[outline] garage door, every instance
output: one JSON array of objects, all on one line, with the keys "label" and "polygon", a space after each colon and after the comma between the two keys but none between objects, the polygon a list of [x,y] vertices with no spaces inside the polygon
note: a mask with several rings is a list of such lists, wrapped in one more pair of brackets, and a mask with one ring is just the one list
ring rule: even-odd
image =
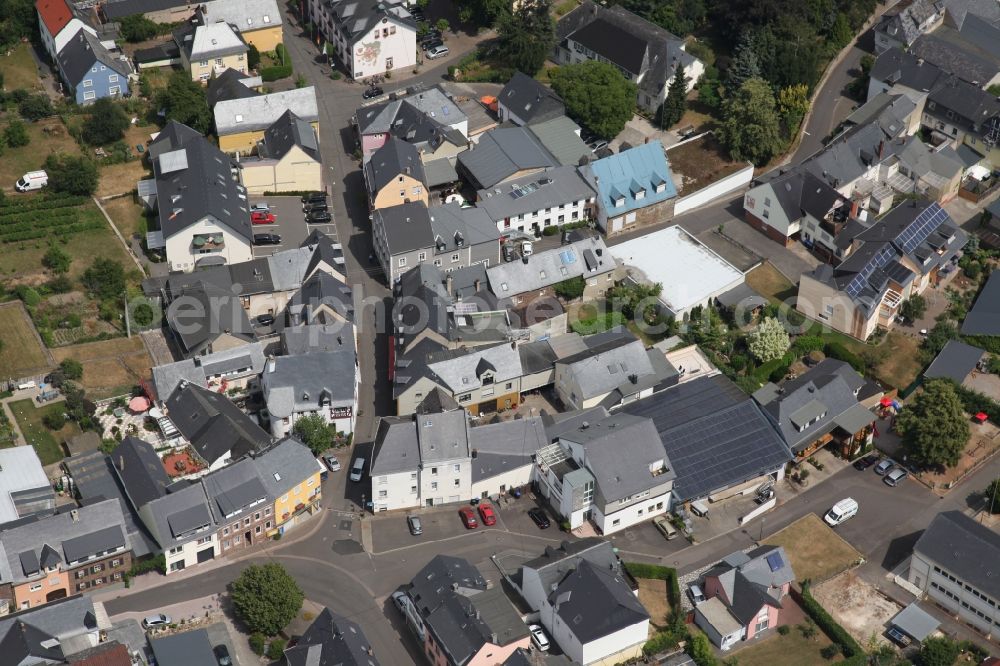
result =
[{"label": "garage door", "polygon": [[208,548],[198,552],[197,555],[197,562],[202,563],[214,559],[215,553],[213,548]]}]

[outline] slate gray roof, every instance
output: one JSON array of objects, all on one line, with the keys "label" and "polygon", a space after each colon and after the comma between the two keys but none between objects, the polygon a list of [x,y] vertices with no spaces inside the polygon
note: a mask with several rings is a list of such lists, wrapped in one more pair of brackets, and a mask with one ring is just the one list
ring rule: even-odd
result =
[{"label": "slate gray roof", "polygon": [[[601,420],[562,434],[560,438],[581,445],[585,451],[586,466],[594,476],[605,503],[609,504],[666,483],[676,477],[665,456],[663,444],[652,420],[623,413],[617,413]],[[655,475],[650,471],[654,469],[660,472]]]},{"label": "slate gray roof", "polygon": [[328,608],[324,608],[299,639],[295,646],[285,650],[285,659],[289,666],[341,665],[346,666],[379,666],[379,661],[373,654],[369,654],[371,646],[360,625],[342,616],[332,613]]},{"label": "slate gray roof", "polygon": [[[965,40],[961,34],[949,27],[942,27],[932,33],[923,35],[911,45],[910,52],[914,55],[938,66],[943,70],[977,86],[981,86],[995,77],[1000,69],[1000,57],[981,49]],[[996,35],[1000,39],[1000,31],[996,31]]]},{"label": "slate gray roof", "polygon": [[494,220],[482,206],[462,206],[457,200],[450,203],[429,207],[428,213],[437,253],[448,252],[464,246],[475,246],[485,243],[499,243],[500,234]]},{"label": "slate gray roof", "polygon": [[409,417],[380,417],[375,438],[370,476],[377,476],[418,469],[420,465],[420,453],[416,430],[413,419]]},{"label": "slate gray roof", "polygon": [[439,647],[447,657],[448,663],[461,664],[468,663],[496,635],[496,643],[502,646],[527,637],[528,630],[499,585],[469,596],[450,591],[443,594],[437,607],[428,610],[424,616],[424,625],[434,636]]},{"label": "slate gray roof", "polygon": [[619,5],[608,8],[599,5],[590,0],[585,1],[558,21],[556,28],[558,43],[565,48],[565,42],[580,29],[597,20],[614,27],[616,33],[627,36],[612,42],[609,38],[611,31],[603,34],[595,30],[586,37],[593,50],[600,52],[611,61],[627,67],[639,57],[639,48],[643,49],[646,74],[639,85],[640,89],[652,95],[658,95],[671,78],[679,61],[685,68],[694,62],[696,58],[684,50],[684,41],[663,28],[640,17]]},{"label": "slate gray roof", "polygon": [[199,455],[210,465],[230,451],[234,460],[250,452],[260,450],[270,444],[271,437],[224,395],[192,384],[180,384],[165,402],[167,415],[178,430],[191,444]]},{"label": "slate gray roof", "polygon": [[451,127],[467,121],[467,117],[447,93],[438,86],[425,90],[409,90],[395,99],[358,109],[355,116],[361,135],[388,134],[420,147],[427,145],[435,150],[441,143],[446,141],[460,147],[468,144],[465,135]]},{"label": "slate gray roof", "polygon": [[935,617],[922,610],[917,601],[913,601],[891,619],[889,623],[911,637],[920,642],[936,631],[940,623]]},{"label": "slate gray roof", "polygon": [[59,67],[66,81],[71,87],[76,88],[87,76],[96,63],[103,65],[123,76],[127,77],[131,70],[120,60],[108,51],[95,36],[81,27],[77,32],[65,45],[57,55]]},{"label": "slate gray roof", "polygon": [[101,6],[101,10],[108,19],[114,21],[133,15],[159,11],[176,7],[186,4],[177,0],[114,0]]},{"label": "slate gray roof", "polygon": [[653,374],[654,369],[641,341],[625,329],[620,328],[608,332],[585,338],[588,350],[558,360],[556,364],[567,366],[568,375],[575,379],[581,390],[580,402],[603,395],[631,381],[632,376],[638,378]]},{"label": "slate gray roof", "polygon": [[[964,166],[954,149],[947,146],[939,150],[931,149],[916,136],[911,136],[901,141],[902,146],[895,149],[894,151],[905,165],[910,168],[914,175],[921,177],[936,177],[945,179],[949,181],[962,173]],[[901,142],[897,139],[896,144]]]},{"label": "slate gray roof", "polygon": [[341,336],[344,345],[335,351],[316,351],[289,356],[280,356],[270,360],[261,378],[262,390],[270,414],[284,418],[296,413],[315,411],[326,405],[338,406],[354,404],[355,378],[357,371],[357,359],[352,335]]},{"label": "slate gray roof", "polygon": [[783,548],[779,546],[761,546],[745,554],[736,552],[737,559],[728,558],[705,574],[706,578],[717,578],[727,598],[722,600],[741,625],[745,626],[754,621],[764,604],[778,608],[782,607],[780,596],[782,586],[795,581],[795,576],[788,558]]},{"label": "slate gray roof", "polygon": [[454,394],[480,387],[482,378],[487,370],[492,371],[494,383],[506,382],[521,376],[523,372],[521,366],[519,353],[509,344],[504,343],[493,346],[475,349],[454,357],[427,363],[429,367]]},{"label": "slate gray roof", "polygon": [[[1000,23],[999,19],[987,20],[983,17],[972,15],[968,15],[959,32],[962,40],[975,46],[978,51],[988,54],[993,58],[1000,58]],[[995,3],[991,12],[995,16],[998,10]]]},{"label": "slate gray roof", "polygon": [[652,418],[663,443],[667,458],[676,474],[673,492],[682,501],[703,497],[720,489],[744,482],[774,470],[793,457],[787,446],[755,403],[722,374],[688,381],[622,407],[620,412]]},{"label": "slate gray roof", "polygon": [[580,136],[580,127],[570,119],[562,114],[551,119],[543,121],[534,121],[528,127],[545,148],[555,157],[558,163],[565,166],[579,166],[582,157],[591,158],[591,149],[585,144]]},{"label": "slate gray roof", "polygon": [[[866,125],[861,125],[848,130],[839,135],[826,145],[826,147],[801,164],[801,166],[836,189],[853,182],[867,172],[871,165],[889,157],[892,153],[887,139],[891,138],[883,131],[877,122]],[[883,151],[879,156],[880,146]]]},{"label": "slate gray roof", "polygon": [[63,460],[63,464],[72,478],[82,504],[88,504],[108,499],[118,500],[125,521],[125,525],[135,557],[142,557],[156,550],[157,546],[143,525],[136,510],[128,498],[114,469],[109,456],[98,450],[94,450],[75,455]]},{"label": "slate gray roof", "polygon": [[248,50],[248,46],[241,36],[240,32],[227,23],[220,22],[193,26],[187,25],[174,33],[175,40],[181,50],[185,52],[189,61],[200,61],[220,58],[231,55],[245,54]]},{"label": "slate gray roof", "polygon": [[243,81],[253,79],[246,74],[232,68],[227,68],[220,74],[208,80],[207,95],[207,100],[210,107],[223,100],[242,99],[259,96],[260,93],[248,87]]},{"label": "slate gray roof", "polygon": [[[321,270],[315,272],[303,282],[301,288],[293,294],[286,306],[294,324],[315,322],[323,308],[332,310],[347,322],[352,322],[354,318],[353,291],[336,276]],[[324,313],[324,317],[330,317]]]},{"label": "slate gray roof", "polygon": [[261,157],[280,160],[295,146],[299,146],[305,153],[316,161],[320,161],[318,138],[315,131],[310,123],[298,117],[290,108],[284,113],[265,131],[263,139],[258,148]]},{"label": "slate gray roof", "polygon": [[961,331],[964,335],[980,335],[993,336],[1000,335],[1000,270],[994,270],[988,279],[962,324]]},{"label": "slate gray roof", "polygon": [[790,221],[802,220],[804,213],[808,213],[821,222],[830,210],[836,207],[850,207],[845,198],[822,179],[816,176],[810,171],[799,166],[769,181],[779,205]]},{"label": "slate gray roof", "polygon": [[409,202],[394,207],[375,209],[374,214],[373,226],[381,224],[383,228],[390,255],[394,255],[414,251],[418,249],[434,247],[434,239],[427,207],[421,202]]},{"label": "slate gray roof", "polygon": [[255,375],[263,372],[265,359],[263,343],[254,342],[245,345],[154,367],[152,373],[154,386],[158,396],[169,397],[180,382],[184,380],[206,388],[210,376],[247,369],[236,376]]},{"label": "slate gray roof", "polygon": [[424,169],[417,148],[412,144],[392,136],[373,154],[364,166],[364,175],[369,194],[373,198],[389,184],[395,181],[400,175],[407,175],[426,185]]},{"label": "slate gray roof", "polygon": [[532,124],[551,120],[564,116],[565,110],[565,105],[560,97],[556,93],[533,78],[519,71],[515,71],[511,79],[507,82],[497,98],[499,104],[507,108],[525,124]]},{"label": "slate gray roof", "polygon": [[238,296],[205,282],[199,282],[184,290],[173,299],[167,309],[166,315],[167,323],[180,342],[187,354],[197,354],[222,335],[226,334],[249,343],[256,339],[254,329]]},{"label": "slate gray roof", "polygon": [[[10,664],[38,664],[63,663],[68,651],[73,651],[78,639],[83,639],[89,645],[89,634],[96,635],[99,627],[96,610],[91,596],[76,595],[0,618],[0,645],[4,650],[4,657]],[[49,647],[49,640],[64,643]]]},{"label": "slate gray roof", "polygon": [[427,186],[433,188],[452,183],[456,183],[459,179],[455,166],[456,159],[452,157],[446,157],[429,161],[424,163],[425,180]]},{"label": "slate gray roof", "polygon": [[79,560],[121,547],[126,551],[131,550],[131,544],[126,532],[121,506],[116,499],[107,499],[74,509],[68,507],[59,513],[35,517],[0,527],[0,580],[17,584],[38,576],[40,562],[54,564],[62,563],[63,569]]},{"label": "slate gray roof", "polygon": [[893,85],[899,84],[917,91],[929,92],[941,80],[948,74],[932,62],[923,61],[915,56],[898,48],[894,48],[886,51],[877,57],[872,67],[870,76],[875,80],[880,81]]},{"label": "slate gray roof", "polygon": [[470,453],[468,430],[468,418],[463,409],[433,414],[424,414],[414,420],[416,429],[421,463],[425,464],[469,457]]},{"label": "slate gray roof", "polygon": [[439,606],[443,600],[454,592],[468,596],[486,590],[487,582],[478,569],[466,559],[438,553],[414,577],[411,581],[408,593],[419,614],[424,617]]},{"label": "slate gray roof", "polygon": [[290,110],[301,120],[308,123],[317,122],[319,119],[315,88],[311,86],[245,98],[219,101],[213,108],[216,129],[219,135],[247,132],[254,130],[265,130],[273,124],[285,113]]},{"label": "slate gray roof", "polygon": [[159,638],[150,638],[149,642],[156,659],[158,666],[214,666],[217,662],[214,655],[208,633],[206,629],[197,629]]},{"label": "slate gray roof", "polygon": [[771,383],[754,393],[754,398],[777,427],[789,448],[794,452],[807,446],[821,437],[839,428],[847,429],[841,418],[858,404],[857,393],[864,381],[848,363],[834,359],[826,359],[794,379],[783,383],[780,390]]},{"label": "slate gray roof", "polygon": [[524,259],[489,267],[487,273],[491,290],[501,299],[548,287],[574,277],[600,276],[614,270],[618,265],[600,236],[592,236],[566,245],[536,253]]},{"label": "slate gray roof", "polygon": [[938,378],[948,378],[959,384],[963,383],[967,376],[973,371],[986,352],[982,349],[957,340],[949,340],[930,365],[923,373],[924,377],[929,379]]},{"label": "slate gray roof", "polygon": [[[995,132],[1000,120],[1000,100],[974,85],[953,76],[941,82],[928,96],[927,102],[923,112],[981,138],[991,131]],[[948,111],[952,112],[950,117]]]},{"label": "slate gray roof", "polygon": [[897,12],[883,17],[875,27],[876,31],[881,32],[893,39],[907,46],[913,43],[926,29],[920,27],[937,14],[943,14],[945,3],[938,0],[915,0]]},{"label": "slate gray roof", "polygon": [[311,324],[286,328],[281,332],[282,348],[287,355],[291,356],[313,352],[334,352],[343,346],[344,335],[351,335],[351,330],[342,326],[332,325]]},{"label": "slate gray roof", "polygon": [[319,473],[318,463],[309,448],[297,439],[290,436],[279,441],[264,451],[254,455],[252,459],[257,468],[259,477],[263,483],[270,497],[280,497],[296,486]]},{"label": "slate gray roof", "polygon": [[946,7],[946,19],[957,28],[962,28],[965,20],[970,17],[980,18],[993,25],[1000,23],[1000,6],[993,0],[948,0]]},{"label": "slate gray roof", "polygon": [[415,30],[416,22],[401,0],[384,0],[380,2],[373,0],[325,0],[323,4],[333,17],[334,23],[340,27],[347,37],[348,44],[352,45],[357,41],[361,39],[383,18],[390,17],[394,20]]},{"label": "slate gray roof", "polygon": [[250,241],[252,233],[245,191],[231,171],[235,164],[204,137],[187,128],[168,131],[175,121],[170,120],[167,127],[151,144],[150,151],[155,176],[160,225],[165,238],[169,238],[197,222],[207,217],[225,226],[235,235]]},{"label": "slate gray roof", "polygon": [[873,97],[852,113],[844,122],[850,124],[861,125],[876,123],[888,137],[897,137],[906,133],[908,120],[917,108],[917,104],[906,95],[883,92]]},{"label": "slate gray roof", "polygon": [[529,213],[571,204],[581,201],[593,201],[596,192],[575,166],[559,166],[545,171],[510,180],[492,187],[480,190],[477,194],[477,208],[485,212],[497,226],[506,219]]},{"label": "slate gray roof", "polygon": [[161,549],[165,550],[189,540],[197,532],[202,532],[216,526],[202,483],[197,482],[175,488],[166,495],[150,502],[140,509],[140,516]]},{"label": "slate gray roof", "polygon": [[1000,579],[996,570],[1000,561],[1000,534],[959,511],[953,510],[937,514],[914,545],[914,553],[932,561],[941,567],[994,599],[1000,599]]},{"label": "slate gray roof", "polygon": [[543,169],[556,166],[558,162],[544,147],[531,131],[522,127],[500,127],[486,132],[482,135],[475,147],[459,154],[457,159],[460,173],[466,176],[476,189],[490,188],[522,171]]},{"label": "slate gray roof", "polygon": [[555,611],[580,643],[587,644],[632,626],[650,620],[649,615],[622,576],[616,572],[596,566],[586,559],[582,559],[576,568],[560,581],[558,587],[549,594],[549,602],[556,607]]},{"label": "slate gray roof", "polygon": [[256,466],[251,458],[245,458],[203,476],[201,480],[216,518],[220,522],[240,514],[246,509],[264,502],[274,501],[277,497],[269,495],[261,480]]},{"label": "slate gray roof", "polygon": [[132,504],[136,508],[166,494],[166,488],[171,482],[161,460],[150,443],[135,437],[128,436],[110,453],[110,461]]},{"label": "slate gray roof", "polygon": [[476,454],[472,461],[472,483],[504,473],[531,463],[536,452],[548,444],[543,423],[540,417],[529,417],[474,427],[469,430],[469,447]]},{"label": "slate gray roof", "polygon": [[205,22],[210,23],[221,21],[234,25],[244,33],[276,26],[280,26],[283,22],[283,15],[278,6],[276,0],[210,0],[203,3],[201,13]]}]

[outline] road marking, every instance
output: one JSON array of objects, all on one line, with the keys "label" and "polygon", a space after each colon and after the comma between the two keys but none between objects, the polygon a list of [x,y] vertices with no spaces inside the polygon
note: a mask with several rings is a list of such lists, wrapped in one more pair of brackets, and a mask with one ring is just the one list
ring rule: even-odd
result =
[{"label": "road marking", "polygon": [[803,130],[803,134],[807,136],[811,136],[811,133],[807,131]]}]

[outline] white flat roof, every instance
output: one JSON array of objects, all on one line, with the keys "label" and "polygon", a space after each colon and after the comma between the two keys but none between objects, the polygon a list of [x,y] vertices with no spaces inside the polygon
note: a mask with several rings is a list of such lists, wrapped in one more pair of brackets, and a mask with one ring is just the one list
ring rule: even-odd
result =
[{"label": "white flat roof", "polygon": [[34,449],[30,446],[17,446],[0,450],[0,524],[20,518],[10,493],[32,489],[49,487],[49,480]]},{"label": "white flat roof", "polygon": [[745,275],[679,226],[673,226],[610,247],[611,254],[632,273],[634,278],[662,284],[660,299],[673,313],[680,313],[734,287],[743,282]]}]

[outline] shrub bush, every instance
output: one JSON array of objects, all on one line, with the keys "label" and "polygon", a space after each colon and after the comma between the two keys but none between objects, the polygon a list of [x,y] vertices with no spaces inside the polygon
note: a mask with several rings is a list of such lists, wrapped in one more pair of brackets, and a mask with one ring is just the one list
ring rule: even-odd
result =
[{"label": "shrub bush", "polygon": [[830,644],[821,649],[820,653],[822,657],[828,660],[831,660],[841,651],[839,646],[836,644]]},{"label": "shrub bush", "polygon": [[829,342],[824,346],[823,350],[826,356],[840,360],[849,363],[858,373],[863,373],[865,369],[865,363],[859,356],[849,351],[841,344],[837,342]]},{"label": "shrub bush", "polygon": [[53,411],[45,414],[42,420],[44,425],[49,429],[55,431],[60,430],[65,424],[65,417],[62,411]]},{"label": "shrub bush", "polygon": [[777,629],[777,630],[779,634],[784,636],[789,634],[791,629],[789,625],[780,625]]},{"label": "shrub bush", "polygon": [[262,68],[260,73],[261,77],[264,82],[272,82],[284,78],[289,77],[293,74],[293,69],[291,65],[282,65]]},{"label": "shrub bush", "polygon": [[822,351],[824,347],[824,342],[821,336],[804,335],[798,337],[794,342],[792,347],[798,354],[805,355],[812,351]]},{"label": "shrub bush", "polygon": [[38,305],[41,301],[41,297],[36,290],[25,285],[21,285],[16,288],[15,293],[17,296],[26,306],[31,307]]},{"label": "shrub bush", "polygon": [[262,633],[257,632],[250,635],[248,640],[251,650],[258,655],[264,655],[265,650],[266,638]]},{"label": "shrub bush", "polygon": [[803,609],[827,635],[833,642],[839,645],[842,653],[848,658],[864,654],[862,647],[847,631],[832,618],[829,614],[814,598],[811,594],[809,584],[805,583],[802,587],[802,605]]},{"label": "shrub bush", "polygon": [[278,638],[274,638],[268,646],[266,655],[269,659],[278,660],[282,658],[286,643],[284,639]]}]

